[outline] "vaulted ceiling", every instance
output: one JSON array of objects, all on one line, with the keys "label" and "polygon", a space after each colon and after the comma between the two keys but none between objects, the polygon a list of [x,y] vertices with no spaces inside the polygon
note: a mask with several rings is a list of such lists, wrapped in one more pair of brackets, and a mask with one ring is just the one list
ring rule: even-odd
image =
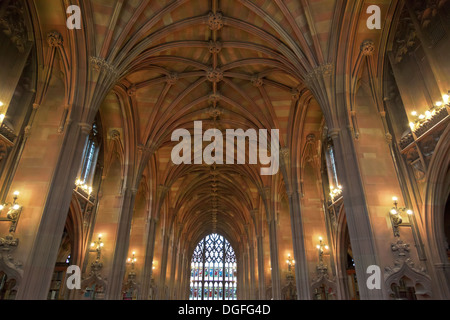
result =
[{"label": "vaulted ceiling", "polygon": [[[226,129],[280,129],[280,147],[289,147],[303,132],[298,129],[299,121],[293,117],[302,117],[301,123],[312,126],[308,130],[318,130],[322,118],[320,110],[303,84],[303,80],[307,73],[326,60],[336,1],[238,1],[234,0],[148,1],[107,1],[91,0],[90,4],[93,12],[95,46],[99,56],[111,64],[120,66],[123,76],[114,90],[128,94],[138,146],[150,148],[155,154],[150,158],[152,179],[156,184],[167,188],[173,223],[181,223],[192,237],[198,238],[207,230],[218,230],[236,239],[245,234],[244,226],[251,223],[250,210],[260,207],[259,197],[267,186],[281,194],[283,190],[280,175],[276,178],[261,176],[259,165],[173,165],[170,155],[175,142],[171,142],[171,133],[180,127],[193,131],[194,120],[203,120],[203,131],[215,127],[224,133]],[[307,118],[307,108],[312,105]],[[104,106],[103,114],[110,107]]]},{"label": "vaulted ceiling", "polygon": [[[176,142],[170,141],[173,130],[183,128],[192,131],[195,119],[203,121],[203,131],[217,127],[223,134],[226,129],[280,129],[280,147],[289,150],[296,161],[293,166],[298,168],[306,137],[315,134],[318,140],[323,117],[320,108],[305,84],[306,76],[319,66],[329,63],[335,58],[336,34],[345,2],[333,0],[160,0],[90,0],[81,2],[84,24],[83,36],[86,42],[87,59],[99,68],[107,68],[117,75],[112,89],[99,108],[106,137],[114,130],[122,131],[126,166],[135,168],[123,174],[138,186],[142,175],[148,182],[149,197],[157,202],[158,195],[167,191],[171,223],[178,225],[191,237],[198,238],[207,230],[217,230],[237,240],[245,236],[245,226],[257,226],[250,213],[252,209],[259,208],[261,214],[267,214],[261,199],[269,189],[271,199],[282,196],[285,187],[281,172],[276,176],[260,176],[260,165],[174,165],[171,160],[171,151]],[[65,44],[78,40],[79,34],[69,32],[62,26],[53,0],[34,1],[35,10],[39,13],[39,21],[46,22],[40,31],[42,35],[56,29],[65,36]],[[99,77],[91,82],[100,88],[104,78]],[[66,52],[68,61],[73,61],[76,51]],[[66,12],[65,4],[59,3],[61,11]]]}]

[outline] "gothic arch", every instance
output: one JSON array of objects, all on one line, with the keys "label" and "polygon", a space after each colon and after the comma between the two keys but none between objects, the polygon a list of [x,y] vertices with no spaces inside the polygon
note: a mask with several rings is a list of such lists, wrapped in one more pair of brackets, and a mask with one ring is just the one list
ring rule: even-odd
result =
[{"label": "gothic arch", "polygon": [[424,231],[426,235],[434,271],[437,277],[435,281],[435,285],[440,291],[441,298],[446,299],[450,298],[450,265],[445,248],[444,217],[445,205],[450,193],[450,127],[447,128],[440,138],[429,166],[429,171],[427,172],[424,202]]}]

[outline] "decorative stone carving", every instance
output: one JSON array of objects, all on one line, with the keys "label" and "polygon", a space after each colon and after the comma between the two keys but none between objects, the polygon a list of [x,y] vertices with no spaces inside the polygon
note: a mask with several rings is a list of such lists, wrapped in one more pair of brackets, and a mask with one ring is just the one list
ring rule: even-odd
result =
[{"label": "decorative stone carving", "polygon": [[222,110],[216,106],[213,106],[208,109],[208,113],[211,118],[215,119],[221,116],[222,114]]},{"label": "decorative stone carving", "polygon": [[168,186],[162,185],[158,185],[157,187],[157,191],[158,197],[162,198],[160,199],[164,198],[164,197],[169,190],[171,188]]},{"label": "decorative stone carving", "polygon": [[11,41],[17,48],[20,53],[24,53],[27,40],[27,30],[24,18],[24,9],[22,5],[22,1],[18,0],[11,0],[6,7],[5,10],[0,18],[0,29]]},{"label": "decorative stone carving", "polygon": [[404,10],[401,15],[397,32],[394,39],[393,50],[394,55],[395,59],[394,63],[400,63],[405,55],[409,52],[413,50],[417,43],[417,37],[415,29],[407,10]]},{"label": "decorative stone carving", "polygon": [[58,32],[56,31],[52,31],[54,32],[50,32],[47,36],[47,42],[50,47],[61,47],[63,44],[63,39],[62,35]]},{"label": "decorative stone carving", "polygon": [[391,249],[395,256],[397,256],[397,258],[404,258],[409,257],[410,250],[410,246],[408,243],[404,243],[403,240],[399,239],[398,239],[396,243],[391,244]]},{"label": "decorative stone carving", "polygon": [[98,72],[102,72],[102,71],[115,77],[117,77],[118,73],[116,69],[105,60],[103,58],[97,57],[91,57],[90,60],[93,70],[97,71]]},{"label": "decorative stone carving", "polygon": [[210,40],[208,48],[209,48],[209,52],[212,54],[218,54],[222,50],[222,46],[223,46],[221,42],[217,41]]},{"label": "decorative stone carving", "polygon": [[374,42],[371,40],[364,40],[361,46],[361,53],[365,56],[372,56],[375,50]]},{"label": "decorative stone carving", "polygon": [[0,162],[7,157],[8,151],[7,145],[6,145],[4,141],[0,140]]},{"label": "decorative stone carving", "polygon": [[211,12],[208,15],[208,20],[207,24],[208,24],[210,30],[215,31],[220,30],[223,26],[223,14],[220,12],[215,13]]},{"label": "decorative stone carving", "polygon": [[256,87],[260,87],[264,84],[263,79],[258,75],[256,75],[252,77],[251,80],[252,85]]},{"label": "decorative stone carving", "polygon": [[293,101],[298,101],[300,97],[301,93],[299,89],[297,88],[292,88],[291,91],[291,96]]},{"label": "decorative stone carving", "polygon": [[403,277],[406,277],[412,281],[415,288],[416,295],[421,296],[431,296],[431,279],[425,272],[425,268],[417,269],[413,261],[410,257],[410,245],[399,238],[396,242],[391,244],[391,249],[395,258],[394,262],[394,266],[389,266],[385,267],[385,275],[384,273],[386,287],[390,295],[393,296],[392,285],[394,284],[398,284]]},{"label": "decorative stone carving", "polygon": [[223,80],[223,73],[220,69],[216,68],[217,69],[211,68],[209,68],[206,72],[206,76],[208,81],[215,83],[217,83]]},{"label": "decorative stone carving", "polygon": [[120,139],[120,132],[118,130],[112,129],[114,130],[111,130],[109,134],[110,138],[110,139],[115,140]]},{"label": "decorative stone carving", "polygon": [[218,102],[221,98],[221,94],[218,92],[214,93],[211,93],[208,98],[208,102],[213,104]]},{"label": "decorative stone carving", "polygon": [[177,80],[178,82],[179,77],[177,73],[173,72],[166,76],[166,83],[172,85],[176,84]]},{"label": "decorative stone carving", "polygon": [[127,95],[131,97],[136,95],[136,87],[134,84],[130,86],[127,90]]},{"label": "decorative stone carving", "polygon": [[306,75],[305,80],[306,84],[310,87],[313,86],[314,82],[317,81],[320,77],[329,76],[332,74],[334,66],[330,63],[326,64],[323,64],[315,68]]}]

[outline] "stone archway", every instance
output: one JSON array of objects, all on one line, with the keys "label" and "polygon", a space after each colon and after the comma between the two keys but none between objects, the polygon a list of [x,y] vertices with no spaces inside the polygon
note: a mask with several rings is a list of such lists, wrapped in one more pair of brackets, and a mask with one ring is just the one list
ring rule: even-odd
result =
[{"label": "stone archway", "polygon": [[444,222],[445,211],[450,191],[450,160],[449,156],[450,150],[450,127],[447,127],[435,149],[436,150],[430,163],[426,179],[427,182],[425,191],[424,220],[424,234],[426,235],[430,253],[430,259],[433,266],[433,270],[436,276],[432,277],[434,280],[434,287],[438,289],[437,295],[444,299],[450,299],[450,264],[447,254],[447,240],[445,239]]}]

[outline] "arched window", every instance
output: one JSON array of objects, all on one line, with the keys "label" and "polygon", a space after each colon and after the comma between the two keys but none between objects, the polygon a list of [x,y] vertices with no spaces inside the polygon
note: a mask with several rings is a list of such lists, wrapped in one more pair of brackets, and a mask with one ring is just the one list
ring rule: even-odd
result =
[{"label": "arched window", "polygon": [[237,300],[236,290],[237,288],[236,256],[231,244],[221,235],[213,233],[201,240],[195,249],[192,257],[191,264],[190,293],[190,300]]},{"label": "arched window", "polygon": [[96,123],[94,123],[92,129],[91,133],[87,139],[85,147],[83,153],[83,158],[79,176],[80,183],[90,186],[92,184],[93,174],[94,176],[96,162],[97,160],[99,147],[98,128]]},{"label": "arched window", "polygon": [[329,181],[329,185],[334,188],[338,188],[339,185],[338,180],[336,167],[335,158],[333,146],[331,141],[329,141],[327,145],[326,152],[326,160],[327,170]]}]

